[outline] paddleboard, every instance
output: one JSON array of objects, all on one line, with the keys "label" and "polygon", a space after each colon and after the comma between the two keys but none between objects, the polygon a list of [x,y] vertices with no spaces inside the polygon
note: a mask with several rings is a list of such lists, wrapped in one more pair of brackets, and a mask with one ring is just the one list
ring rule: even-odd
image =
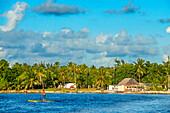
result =
[{"label": "paddleboard", "polygon": [[27,100],[30,102],[55,102],[53,101],[47,101],[35,100]]}]

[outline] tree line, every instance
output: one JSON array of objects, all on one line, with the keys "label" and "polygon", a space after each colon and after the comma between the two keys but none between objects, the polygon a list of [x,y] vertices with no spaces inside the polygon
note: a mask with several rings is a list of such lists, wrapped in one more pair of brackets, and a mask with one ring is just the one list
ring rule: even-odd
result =
[{"label": "tree line", "polygon": [[168,82],[167,75],[169,75],[170,73],[170,61],[164,62],[160,64],[156,63],[151,63],[150,61],[146,61],[142,59],[138,58],[136,62],[131,63],[127,63],[123,60],[114,59],[115,64],[111,67],[106,67],[102,66],[98,68],[97,67],[93,65],[89,67],[85,64],[77,65],[76,63],[70,62],[66,65],[60,65],[59,61],[54,63],[55,64],[46,63],[40,62],[42,63],[34,63],[32,66],[25,63],[22,64],[16,63],[11,67],[9,65],[8,61],[7,61],[3,59],[0,60],[0,90],[14,90],[35,89],[39,89],[43,87],[43,83],[45,88],[56,88],[60,84],[64,85],[66,83],[73,82],[71,83],[76,83],[77,88],[107,88],[108,85],[117,84],[122,80],[125,78],[134,78],[137,82],[146,83],[151,83],[151,86],[153,90],[163,90],[163,87],[159,87],[163,85],[167,86]]}]

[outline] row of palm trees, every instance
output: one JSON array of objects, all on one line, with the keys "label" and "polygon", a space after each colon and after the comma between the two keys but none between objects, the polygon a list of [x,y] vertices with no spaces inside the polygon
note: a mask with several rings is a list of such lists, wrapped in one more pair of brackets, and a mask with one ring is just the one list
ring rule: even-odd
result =
[{"label": "row of palm trees", "polygon": [[136,81],[146,83],[152,83],[152,87],[157,90],[162,85],[167,85],[168,81],[167,80],[167,75],[169,75],[170,71],[170,61],[165,62],[161,63],[163,64],[151,63],[148,61],[145,62],[145,60],[139,58],[138,57],[137,62],[131,63],[125,63],[125,61],[116,59],[114,60],[115,64],[113,67],[106,67],[102,66],[98,68],[97,69],[94,65],[90,67],[89,67],[85,64],[78,65],[75,63],[70,62],[66,65],[62,65],[61,67],[59,62],[55,62],[54,64],[50,64],[48,63],[46,64],[42,62],[37,64],[37,63],[33,64],[32,66],[25,63],[23,64],[16,63],[11,67],[9,67],[9,62],[3,59],[0,60],[0,90],[6,90],[11,89],[16,90],[27,89],[42,88],[42,87],[44,83],[45,88],[57,88],[57,84],[61,84],[63,85],[68,82],[76,82],[77,89],[78,88],[86,88],[90,87],[95,88],[105,88],[109,85],[112,84],[116,84],[118,83],[125,78],[134,78]]}]

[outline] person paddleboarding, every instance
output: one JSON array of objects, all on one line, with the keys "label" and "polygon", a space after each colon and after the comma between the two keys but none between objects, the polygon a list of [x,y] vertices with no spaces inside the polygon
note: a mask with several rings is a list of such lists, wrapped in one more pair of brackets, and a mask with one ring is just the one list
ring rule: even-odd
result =
[{"label": "person paddleboarding", "polygon": [[42,93],[43,95],[43,101],[46,101],[45,95],[46,95],[44,90],[44,88]]}]

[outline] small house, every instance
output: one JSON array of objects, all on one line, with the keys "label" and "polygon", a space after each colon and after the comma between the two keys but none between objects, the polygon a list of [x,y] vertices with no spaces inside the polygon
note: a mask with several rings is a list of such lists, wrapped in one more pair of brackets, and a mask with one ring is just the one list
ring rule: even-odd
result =
[{"label": "small house", "polygon": [[124,79],[115,86],[114,90],[117,91],[123,91],[121,92],[126,91],[140,91],[144,90],[144,85],[141,85],[132,78],[126,78]]},{"label": "small house", "polygon": [[76,83],[67,83],[64,85],[64,89],[65,88],[73,89],[76,88]]}]

